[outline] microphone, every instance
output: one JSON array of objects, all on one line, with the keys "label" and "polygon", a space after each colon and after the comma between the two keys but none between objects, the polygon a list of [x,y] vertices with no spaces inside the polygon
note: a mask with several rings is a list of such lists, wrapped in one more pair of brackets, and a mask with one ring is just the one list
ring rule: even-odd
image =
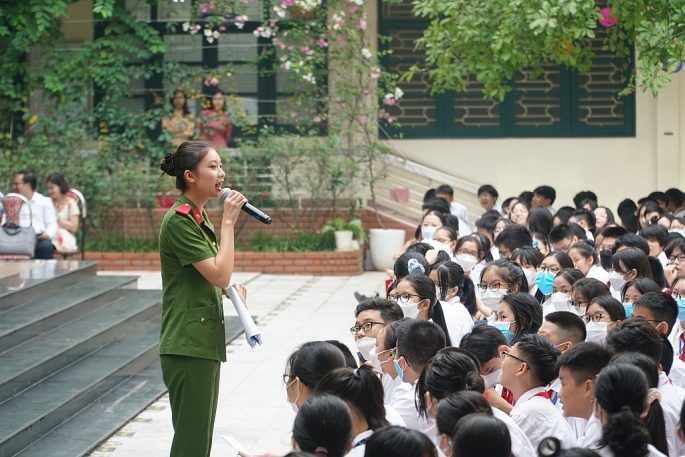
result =
[{"label": "microphone", "polygon": [[[242,207],[242,211],[246,213],[260,222],[269,226],[272,222],[271,217],[266,214],[249,203],[245,203]],[[230,188],[223,188],[220,193],[220,197],[223,201],[227,198],[232,191]]]}]

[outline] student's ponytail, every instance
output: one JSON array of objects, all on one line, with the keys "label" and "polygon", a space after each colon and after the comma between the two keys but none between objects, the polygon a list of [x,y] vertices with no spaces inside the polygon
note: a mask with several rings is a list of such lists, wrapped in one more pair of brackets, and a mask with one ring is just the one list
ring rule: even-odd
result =
[{"label": "student's ponytail", "polygon": [[608,421],[604,426],[600,443],[604,446],[608,446],[614,455],[624,457],[643,457],[649,455],[648,445],[650,441],[650,436],[645,426],[637,414],[630,410],[625,409],[610,415]]},{"label": "student's ponytail", "polygon": [[447,346],[452,346],[445,319],[443,310],[441,305],[437,298],[435,284],[426,273],[418,270],[410,273],[401,280],[409,282],[414,290],[421,300],[429,300],[428,319],[432,319],[443,331],[445,334]]},{"label": "student's ponytail", "polygon": [[352,417],[348,407],[342,399],[331,395],[320,395],[307,400],[299,409],[293,425],[292,437],[302,451],[312,453],[326,457],[344,457],[353,439]]},{"label": "student's ponytail", "polygon": [[447,347],[452,345],[443,310],[441,302],[435,299],[433,303],[435,303],[429,309],[429,313],[428,317],[434,322],[441,327],[445,334]]},{"label": "student's ponytail", "polygon": [[477,300],[475,292],[475,286],[473,282],[470,277],[465,277],[463,285],[459,290],[458,294],[461,300],[461,301],[469,312],[471,316],[475,316],[478,310],[477,307]]}]

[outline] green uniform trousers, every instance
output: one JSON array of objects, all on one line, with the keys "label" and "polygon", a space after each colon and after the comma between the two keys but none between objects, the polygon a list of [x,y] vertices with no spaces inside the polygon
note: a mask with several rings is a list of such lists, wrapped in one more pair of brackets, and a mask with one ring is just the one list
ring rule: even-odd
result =
[{"label": "green uniform trousers", "polygon": [[217,407],[220,373],[220,361],[175,355],[160,355],[164,383],[169,391],[169,395],[174,433],[170,457],[210,457],[214,425]]}]

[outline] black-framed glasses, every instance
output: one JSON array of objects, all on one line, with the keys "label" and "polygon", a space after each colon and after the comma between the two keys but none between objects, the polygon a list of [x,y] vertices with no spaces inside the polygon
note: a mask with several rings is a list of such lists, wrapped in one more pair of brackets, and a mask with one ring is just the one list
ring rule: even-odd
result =
[{"label": "black-framed glasses", "polygon": [[500,290],[501,286],[508,286],[512,284],[508,283],[496,283],[488,285],[489,284],[484,284],[480,283],[482,284],[478,284],[478,288],[482,293],[486,292],[489,288],[492,292],[496,292]]},{"label": "black-framed glasses", "polygon": [[685,293],[682,294],[674,291],[671,292],[671,297],[677,300],[678,299],[685,299]]},{"label": "black-framed glasses", "polygon": [[537,272],[548,272],[555,275],[561,271],[559,267],[553,266],[544,266],[542,265],[536,268]]},{"label": "black-framed glasses", "polygon": [[416,297],[421,298],[420,296],[416,294],[404,293],[402,294],[389,294],[388,297],[391,300],[396,301],[400,300],[405,301],[409,301],[410,297]]},{"label": "black-framed glasses", "polygon": [[378,322],[366,322],[358,326],[354,326],[350,328],[350,331],[352,335],[357,335],[362,329],[365,333],[371,331],[374,325],[385,325],[384,323]]},{"label": "black-framed glasses", "polygon": [[669,259],[669,263],[675,263],[676,259],[679,263],[684,263],[685,261],[685,254],[681,254],[677,256],[671,256]]},{"label": "black-framed glasses", "polygon": [[289,374],[284,374],[282,375],[284,384],[286,384],[287,385],[289,380],[291,379],[291,375]]},{"label": "black-framed glasses", "polygon": [[585,301],[583,301],[569,300],[568,304],[577,310],[582,307],[584,307],[580,305],[586,305],[589,303]]},{"label": "black-framed glasses", "polygon": [[595,314],[589,315],[586,314],[583,318],[586,323],[592,322],[595,323],[599,323],[604,315],[602,312],[596,312]]},{"label": "black-framed glasses", "polygon": [[503,362],[507,357],[510,357],[522,363],[526,363],[524,360],[514,355],[507,351],[502,351],[501,354],[501,358]]}]

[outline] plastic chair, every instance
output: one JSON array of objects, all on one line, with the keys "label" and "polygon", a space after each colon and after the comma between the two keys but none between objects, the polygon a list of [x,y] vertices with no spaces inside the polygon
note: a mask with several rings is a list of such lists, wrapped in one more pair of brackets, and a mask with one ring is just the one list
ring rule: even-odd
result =
[{"label": "plastic chair", "polygon": [[87,208],[86,200],[83,194],[79,190],[71,188],[66,195],[72,198],[80,205],[80,219],[79,228],[81,232],[80,243],[80,249],[69,251],[56,251],[58,255],[61,255],[63,259],[67,259],[69,256],[80,255],[83,261],[85,258],[85,248],[86,230]]}]

